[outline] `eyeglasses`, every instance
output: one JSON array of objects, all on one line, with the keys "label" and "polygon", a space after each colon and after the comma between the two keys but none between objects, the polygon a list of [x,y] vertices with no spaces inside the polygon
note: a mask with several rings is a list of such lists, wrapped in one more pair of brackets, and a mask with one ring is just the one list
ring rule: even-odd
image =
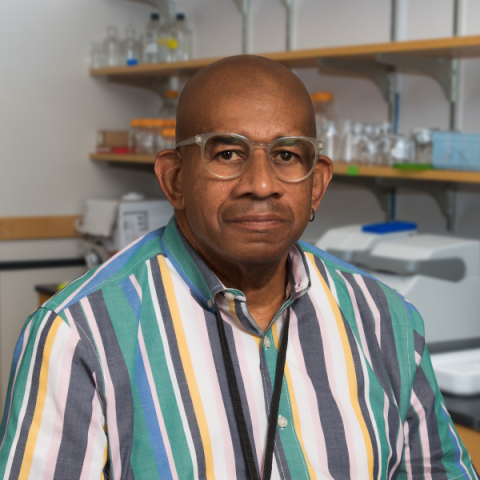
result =
[{"label": "eyeglasses", "polygon": [[232,133],[206,133],[197,135],[176,144],[176,148],[193,144],[198,144],[201,148],[202,159],[205,166],[210,173],[219,178],[227,180],[238,177],[247,171],[252,162],[254,150],[258,148],[264,149],[275,174],[280,180],[290,183],[300,182],[311,175],[317,163],[319,154],[323,146],[322,142],[314,138],[297,136],[279,138],[269,144],[251,142],[247,137]]}]

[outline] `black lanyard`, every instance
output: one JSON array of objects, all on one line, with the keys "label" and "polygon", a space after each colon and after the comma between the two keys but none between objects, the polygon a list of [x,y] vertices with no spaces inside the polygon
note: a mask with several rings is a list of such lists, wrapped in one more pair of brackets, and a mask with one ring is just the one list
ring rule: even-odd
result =
[{"label": "black lanyard", "polygon": [[[245,418],[243,411],[236,377],[223,323],[218,305],[216,305],[216,315],[221,344],[225,363],[229,387],[232,398],[236,419],[239,427],[242,444],[250,476],[250,480],[260,480],[256,468],[253,449],[249,436]],[[274,389],[271,402],[268,425],[264,470],[263,480],[270,480],[272,470],[273,454],[279,406],[285,366],[287,349],[290,317],[290,309],[288,308],[283,329],[275,376]]]}]

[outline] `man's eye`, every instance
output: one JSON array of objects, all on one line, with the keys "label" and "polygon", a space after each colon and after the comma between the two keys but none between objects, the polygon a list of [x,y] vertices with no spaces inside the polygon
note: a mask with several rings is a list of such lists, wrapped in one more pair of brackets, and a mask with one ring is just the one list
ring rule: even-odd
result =
[{"label": "man's eye", "polygon": [[279,158],[281,161],[288,162],[295,158],[294,157],[296,155],[291,152],[287,151],[284,151],[279,153]]},{"label": "man's eye", "polygon": [[240,157],[239,153],[233,150],[226,150],[219,153],[219,155],[220,159],[228,161],[229,160],[236,160],[240,159]]},{"label": "man's eye", "polygon": [[233,157],[234,152],[229,150],[225,151],[222,151],[220,155],[222,159],[227,160],[231,160]]}]

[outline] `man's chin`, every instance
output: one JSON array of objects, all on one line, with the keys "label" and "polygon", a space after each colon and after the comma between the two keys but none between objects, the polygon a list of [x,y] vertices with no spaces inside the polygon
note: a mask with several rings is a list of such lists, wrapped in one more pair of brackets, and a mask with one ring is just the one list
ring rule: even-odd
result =
[{"label": "man's chin", "polygon": [[228,249],[237,262],[247,264],[257,264],[255,265],[270,264],[279,261],[287,254],[292,244],[296,242],[291,239],[282,239],[279,241],[278,236],[277,239],[269,238],[244,239],[240,238],[230,244]]}]

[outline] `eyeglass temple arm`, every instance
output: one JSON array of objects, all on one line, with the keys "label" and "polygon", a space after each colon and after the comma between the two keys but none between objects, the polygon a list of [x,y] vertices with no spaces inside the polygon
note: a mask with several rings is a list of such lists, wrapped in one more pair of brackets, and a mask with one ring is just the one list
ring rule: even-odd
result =
[{"label": "eyeglass temple arm", "polygon": [[191,138],[180,142],[175,145],[175,149],[176,148],[183,146],[186,146],[195,143],[196,137],[191,137]]}]

